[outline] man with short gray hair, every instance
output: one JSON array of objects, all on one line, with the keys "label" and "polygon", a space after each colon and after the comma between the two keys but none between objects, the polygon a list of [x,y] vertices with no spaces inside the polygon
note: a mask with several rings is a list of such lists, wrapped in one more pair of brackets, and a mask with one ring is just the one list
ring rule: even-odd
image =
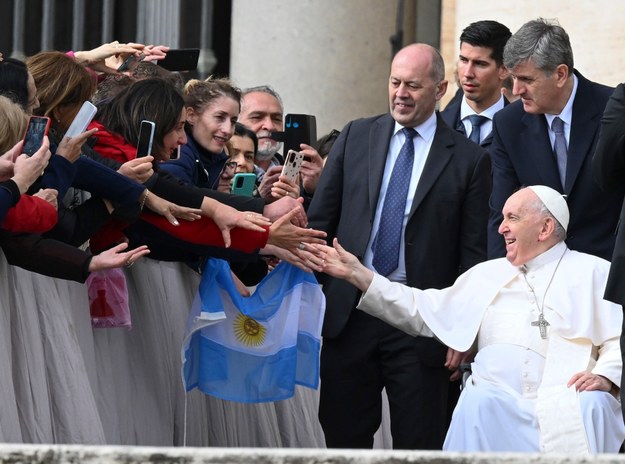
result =
[{"label": "man with short gray hair", "polygon": [[258,149],[255,158],[255,164],[265,171],[271,166],[283,164],[283,158],[278,153],[282,143],[272,138],[272,132],[280,132],[284,131],[283,116],[284,110],[282,100],[278,93],[271,86],[263,85],[244,89],[242,93],[239,121],[254,131],[258,139]]},{"label": "man with short gray hair", "polygon": [[599,132],[600,118],[613,89],[587,80],[574,68],[573,53],[567,33],[559,24],[543,19],[528,21],[508,40],[504,50],[504,64],[509,70],[514,82],[513,93],[521,98],[498,112],[493,119],[493,141],[490,151],[492,161],[493,187],[490,203],[491,209],[488,231],[488,258],[502,257],[505,253],[505,242],[497,232],[501,219],[501,210],[507,198],[522,185],[542,184],[566,195],[571,215],[567,243],[571,249],[592,254],[610,260],[614,244],[614,237],[624,193],[604,193],[593,180],[591,163]]}]

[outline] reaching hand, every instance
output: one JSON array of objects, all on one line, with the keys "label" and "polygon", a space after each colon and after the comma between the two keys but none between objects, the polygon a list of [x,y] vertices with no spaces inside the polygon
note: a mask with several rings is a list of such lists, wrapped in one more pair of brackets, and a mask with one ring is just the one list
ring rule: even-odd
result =
[{"label": "reaching hand", "polygon": [[298,249],[303,249],[305,243],[318,244],[325,244],[324,238],[328,235],[324,232],[313,229],[308,229],[296,226],[291,221],[298,212],[295,208],[289,213],[283,216],[270,226],[268,244],[274,245],[296,254]]},{"label": "reaching hand", "polygon": [[346,280],[358,288],[362,291],[366,291],[373,279],[374,273],[360,262],[357,257],[347,251],[339,244],[337,238],[333,239],[333,248],[326,245],[306,245],[315,247],[319,251],[324,253],[322,267],[323,272],[334,277]]},{"label": "reaching hand", "polygon": [[78,51],[74,53],[75,60],[79,63],[89,67],[97,71],[109,74],[113,74],[117,73],[117,69],[129,55],[139,56],[145,45],[135,43],[121,44],[117,40],[109,43],[105,43],[94,49],[87,51]]},{"label": "reaching hand", "polygon": [[144,201],[145,206],[154,212],[166,218],[173,225],[178,226],[179,222],[176,218],[193,221],[201,218],[201,210],[192,208],[184,207],[168,201],[151,192],[146,191]]},{"label": "reaching hand", "polygon": [[305,211],[303,207],[304,198],[300,197],[296,199],[289,197],[284,197],[269,204],[264,207],[263,214],[273,222],[277,221],[281,217],[292,212],[295,208],[296,211],[292,217],[291,222],[295,225],[301,227],[306,227],[308,223]]},{"label": "reaching hand", "polygon": [[307,272],[317,271],[321,273],[323,260],[322,253],[316,251],[316,249],[312,247],[307,247],[304,249],[299,249],[294,253],[288,250],[269,244],[267,244],[264,248],[260,250],[260,255],[272,255],[280,260],[284,260],[297,267]]},{"label": "reaching hand", "polygon": [[88,269],[91,272],[107,269],[120,267],[124,265],[128,267],[132,266],[136,261],[150,252],[147,246],[141,246],[126,252],[122,252],[128,247],[128,243],[122,243],[120,244],[92,257]]},{"label": "reaching hand", "polygon": [[237,227],[260,232],[264,232],[270,224],[269,219],[255,212],[241,212],[231,207],[213,200],[209,216],[215,223],[222,233],[224,244],[227,249],[231,244],[230,230]]}]

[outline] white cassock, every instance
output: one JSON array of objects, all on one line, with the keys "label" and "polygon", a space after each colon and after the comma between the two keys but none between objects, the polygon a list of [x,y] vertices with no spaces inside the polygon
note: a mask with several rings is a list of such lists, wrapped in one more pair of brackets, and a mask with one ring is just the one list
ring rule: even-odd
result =
[{"label": "white cassock", "polygon": [[[585,371],[604,376],[619,386],[622,365],[619,341],[623,314],[620,306],[602,300],[610,262],[594,256],[569,250],[563,241],[520,268],[512,265],[504,258],[481,263],[460,276],[453,286],[442,290],[419,290],[391,282],[377,274],[361,299],[358,308],[410,334],[435,336],[448,346],[466,352],[477,339],[478,352],[472,366],[472,374],[458,401],[444,445],[444,450],[463,451],[509,451],[587,453],[616,453],[625,438],[625,428],[619,402],[611,393],[599,391],[579,392],[565,386],[574,373]],[[547,322],[546,339],[542,338],[538,327],[531,324],[538,319],[541,309]]]}]

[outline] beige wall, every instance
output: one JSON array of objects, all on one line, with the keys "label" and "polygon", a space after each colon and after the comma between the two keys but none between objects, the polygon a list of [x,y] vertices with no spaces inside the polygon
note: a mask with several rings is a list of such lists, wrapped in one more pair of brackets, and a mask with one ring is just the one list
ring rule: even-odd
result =
[{"label": "beige wall", "polygon": [[[318,134],[322,135],[333,128],[341,129],[348,120],[388,111],[386,86],[391,57],[390,36],[395,33],[396,0],[233,0],[231,66],[231,77],[241,87],[270,84],[283,96],[286,112],[314,114],[317,118]],[[442,0],[441,37],[441,51],[445,59],[450,85],[444,101],[448,100],[456,89],[453,74],[458,51],[458,38],[462,29],[471,22],[482,19],[493,19],[504,23],[514,32],[526,21],[537,17],[556,18],[569,33],[574,51],[576,66],[583,75],[595,81],[613,85],[625,80],[625,62],[622,58],[625,48],[625,0],[524,0],[520,3],[497,0]],[[414,4],[409,0],[406,4],[406,15],[415,11]],[[406,17],[405,23],[408,27],[415,22]],[[413,35],[408,29],[406,37]]]},{"label": "beige wall", "polygon": [[[443,0],[444,12],[442,20],[443,30],[442,52],[445,58],[448,70],[451,73],[458,53],[458,38],[463,28],[472,22],[482,19],[492,19],[507,25],[513,33],[526,21],[540,17],[557,20],[569,34],[574,54],[575,66],[584,76],[592,80],[609,85],[615,85],[625,80],[625,60],[621,57],[625,56],[625,2],[609,0],[525,0],[521,2],[513,2],[498,0]],[[454,30],[454,39],[450,40],[444,32]],[[449,99],[456,86],[451,85],[447,97]],[[448,74],[449,80],[453,84],[453,74]]]},{"label": "beige wall", "polygon": [[333,128],[341,129],[351,119],[388,111],[386,88],[391,57],[390,36],[394,33],[396,1],[385,0],[233,0],[232,19],[231,77],[241,88],[270,83],[284,99],[286,113],[302,113],[316,115],[319,137]]}]

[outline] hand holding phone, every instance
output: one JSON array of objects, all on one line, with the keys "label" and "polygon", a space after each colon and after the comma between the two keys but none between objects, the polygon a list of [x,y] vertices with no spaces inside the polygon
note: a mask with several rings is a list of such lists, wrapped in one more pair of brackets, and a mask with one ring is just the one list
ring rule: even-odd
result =
[{"label": "hand holding phone", "polygon": [[137,158],[146,156],[151,155],[154,134],[155,128],[155,123],[151,121],[143,120],[142,119],[141,123],[138,142],[137,143],[137,147],[136,156]]},{"label": "hand holding phone", "polygon": [[124,61],[117,69],[118,72],[132,71],[136,65],[138,63],[144,59],[145,55],[142,53],[138,56],[132,54],[127,57]]},{"label": "hand holding phone", "polygon": [[48,133],[50,125],[50,118],[47,117],[31,116],[24,137],[24,141],[22,149],[22,153],[32,156],[41,146],[45,137]]},{"label": "hand holding phone", "polygon": [[73,137],[63,137],[57,147],[55,154],[63,157],[73,164],[77,159],[78,160],[82,153],[82,148],[85,143],[91,136],[97,132],[97,127],[81,133]]},{"label": "hand holding phone", "polygon": [[51,155],[49,148],[49,141],[44,137],[42,144],[36,152],[32,155],[21,155],[22,150],[15,150],[15,148],[20,148],[20,144],[17,144],[12,151],[17,155],[14,161],[13,167],[13,171],[11,179],[14,181],[21,193],[25,193],[28,189],[43,173],[47,165]]},{"label": "hand holding phone", "polygon": [[97,112],[97,107],[90,102],[89,101],[85,101],[69,127],[65,134],[66,137],[72,138],[86,131],[87,127],[91,122]]},{"label": "hand holding phone", "polygon": [[297,185],[299,181],[299,174],[302,162],[304,158],[304,154],[300,152],[293,150],[289,150],[282,171],[281,175],[287,177],[289,180]]},{"label": "hand holding phone", "polygon": [[256,175],[253,173],[237,173],[233,178],[231,190],[231,193],[244,196],[252,196],[255,185],[256,179]]}]

